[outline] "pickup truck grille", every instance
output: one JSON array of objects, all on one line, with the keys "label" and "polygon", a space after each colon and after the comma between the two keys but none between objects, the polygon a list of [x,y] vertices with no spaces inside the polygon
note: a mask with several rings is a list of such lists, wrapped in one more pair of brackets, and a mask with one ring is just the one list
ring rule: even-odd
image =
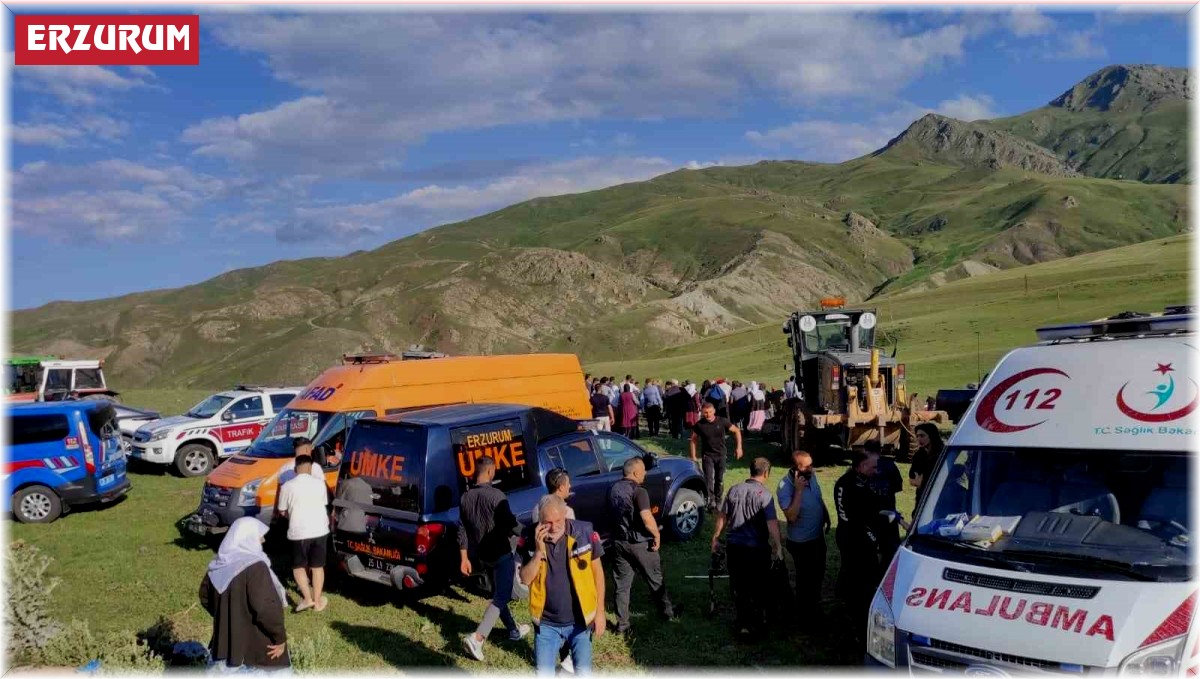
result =
[{"label": "pickup truck grille", "polygon": [[139,430],[134,433],[133,440],[139,443],[144,443],[149,441],[151,437],[151,433],[146,431]]}]

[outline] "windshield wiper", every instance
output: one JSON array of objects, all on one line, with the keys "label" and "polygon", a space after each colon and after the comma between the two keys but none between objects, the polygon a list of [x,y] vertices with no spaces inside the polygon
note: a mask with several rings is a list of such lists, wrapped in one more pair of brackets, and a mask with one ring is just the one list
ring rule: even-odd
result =
[{"label": "windshield wiper", "polygon": [[973,556],[997,563],[1009,569],[1024,572],[1031,572],[1030,568],[1023,564],[1009,560],[1005,555],[1005,551],[994,551],[974,544],[936,535],[922,535],[918,534],[915,537],[923,541],[927,541],[939,546],[943,546],[969,553]]},{"label": "windshield wiper", "polygon": [[1011,556],[1051,562],[1079,565],[1085,567],[1124,575],[1133,579],[1141,581],[1154,582],[1160,579],[1144,572],[1134,565],[1123,561],[1086,555],[1025,549],[1017,550],[1007,549],[1002,552]]}]

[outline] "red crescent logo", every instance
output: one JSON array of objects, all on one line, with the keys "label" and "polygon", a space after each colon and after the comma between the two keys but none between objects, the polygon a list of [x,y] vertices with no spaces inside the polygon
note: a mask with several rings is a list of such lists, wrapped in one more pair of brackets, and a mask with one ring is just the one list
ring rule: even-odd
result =
[{"label": "red crescent logo", "polygon": [[1012,387],[1024,380],[1038,375],[1049,374],[1056,374],[1070,379],[1069,375],[1060,370],[1051,368],[1033,368],[1013,374],[995,386],[980,402],[975,414],[976,423],[985,430],[995,433],[1014,433],[1034,428],[1047,420],[1027,425],[1012,425],[1004,422],[995,414],[995,407],[1001,396]]},{"label": "red crescent logo", "polygon": [[[1143,422],[1152,423],[1158,423],[1170,421],[1182,418],[1196,410],[1199,401],[1195,396],[1189,404],[1175,411],[1154,414],[1137,411],[1127,404],[1123,397],[1124,388],[1128,385],[1128,381],[1119,391],[1116,397],[1116,403],[1121,412],[1132,419]],[[1194,381],[1190,380],[1195,385]]]}]

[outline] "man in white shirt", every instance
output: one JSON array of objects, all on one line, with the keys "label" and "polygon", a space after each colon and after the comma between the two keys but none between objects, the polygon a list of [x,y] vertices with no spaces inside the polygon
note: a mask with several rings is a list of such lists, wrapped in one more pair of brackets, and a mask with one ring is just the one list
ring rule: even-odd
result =
[{"label": "man in white shirt", "polygon": [[[297,612],[312,608],[321,612],[327,607],[327,599],[322,595],[327,546],[329,532],[328,493],[324,478],[311,475],[313,460],[307,455],[298,455],[295,460],[296,475],[281,487],[279,501],[279,513],[289,519],[287,537],[292,546],[293,560],[293,574],[304,599],[295,607]],[[309,575],[311,571],[311,590]]]},{"label": "man in white shirt", "polygon": [[287,461],[281,469],[278,481],[280,488],[296,476],[296,459],[301,456],[307,456],[314,461],[309,473],[316,478],[324,479],[324,471],[320,465],[316,463],[311,440],[305,437],[297,437],[292,440],[295,459]]}]

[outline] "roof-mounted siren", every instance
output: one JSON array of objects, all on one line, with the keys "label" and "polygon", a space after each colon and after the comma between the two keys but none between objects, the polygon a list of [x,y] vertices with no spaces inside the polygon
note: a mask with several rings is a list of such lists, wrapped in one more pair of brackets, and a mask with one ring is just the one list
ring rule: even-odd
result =
[{"label": "roof-mounted siren", "polygon": [[233,391],[238,391],[261,392],[268,388],[266,386],[260,385],[236,384]]},{"label": "roof-mounted siren", "polygon": [[1137,312],[1126,311],[1108,318],[1086,323],[1067,324],[1037,328],[1037,334],[1040,341],[1054,341],[1076,339],[1089,339],[1105,337],[1124,337],[1150,335],[1166,335],[1194,332],[1193,315],[1191,307],[1181,306],[1169,307],[1163,314],[1153,315]]},{"label": "roof-mounted siren", "polygon": [[840,309],[844,307],[846,303],[845,296],[836,296],[834,297],[828,297],[820,300],[821,309]]},{"label": "roof-mounted siren", "polygon": [[381,363],[386,363],[401,360],[400,357],[390,353],[382,352],[365,352],[363,353],[351,353],[342,355],[343,365],[357,365]]},{"label": "roof-mounted siren", "polygon": [[402,352],[401,359],[404,360],[417,360],[428,359],[445,358],[449,356],[444,353],[432,351],[418,351],[411,350]]}]

